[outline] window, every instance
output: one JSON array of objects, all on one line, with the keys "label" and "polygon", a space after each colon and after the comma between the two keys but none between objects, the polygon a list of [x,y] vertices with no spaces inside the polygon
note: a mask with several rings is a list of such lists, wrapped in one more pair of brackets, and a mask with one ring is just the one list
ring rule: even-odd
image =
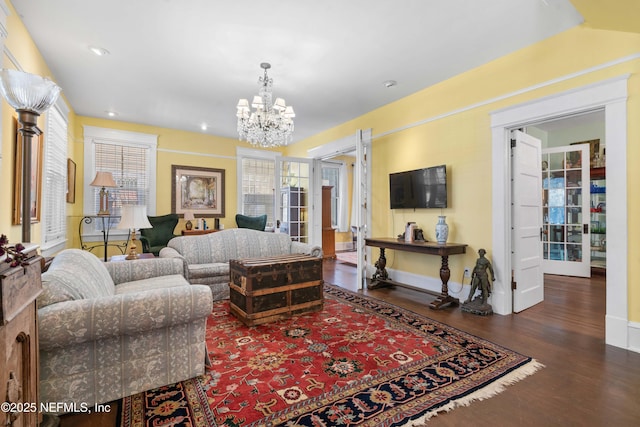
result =
[{"label": "window", "polygon": [[255,216],[267,214],[267,222],[270,226],[275,223],[275,154],[271,152],[238,148],[238,191],[239,195],[238,204],[238,213],[250,216]]},{"label": "window", "polygon": [[250,216],[255,216],[267,214],[267,222],[273,223],[275,198],[274,194],[275,182],[275,161],[271,160],[247,158],[241,159],[242,175],[242,185],[241,192],[242,214]]},{"label": "window", "polygon": [[[155,215],[156,195],[155,183],[156,165],[157,135],[155,135],[84,126],[85,154],[84,197],[84,215],[95,215],[99,210],[100,201],[99,194],[101,188],[89,186],[97,172],[111,172],[117,186],[109,189],[108,208],[111,216],[120,216],[123,204],[146,205],[148,215]],[[126,235],[128,231],[124,230],[111,229],[111,235]],[[115,228],[120,218],[110,218],[110,226]],[[100,230],[96,228],[92,230],[83,229],[84,233],[95,234]],[[94,222],[94,226],[100,226],[101,222]]]},{"label": "window", "polygon": [[66,219],[67,164],[68,138],[68,110],[63,101],[59,100],[46,114],[46,128],[44,134],[45,139],[42,184],[46,191],[42,191],[42,203],[43,215],[41,245],[43,256],[49,256],[64,248],[66,241],[67,226]]}]

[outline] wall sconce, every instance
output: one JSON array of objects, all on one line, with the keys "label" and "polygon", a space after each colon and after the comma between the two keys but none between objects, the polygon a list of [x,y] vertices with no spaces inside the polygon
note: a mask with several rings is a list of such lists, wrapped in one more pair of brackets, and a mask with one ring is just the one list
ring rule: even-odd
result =
[{"label": "wall sconce", "polygon": [[37,118],[55,103],[62,89],[50,80],[37,75],[15,70],[0,69],[0,91],[5,99],[16,111],[18,115],[18,121],[22,126],[20,130],[23,140],[22,167],[22,242],[30,242],[31,220],[31,174],[32,140],[34,136],[39,136],[42,132],[37,126]]}]

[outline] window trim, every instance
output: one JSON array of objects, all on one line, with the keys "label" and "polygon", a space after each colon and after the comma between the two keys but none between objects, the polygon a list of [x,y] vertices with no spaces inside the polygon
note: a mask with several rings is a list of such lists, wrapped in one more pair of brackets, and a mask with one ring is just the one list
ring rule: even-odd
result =
[{"label": "window trim", "polygon": [[[281,153],[272,151],[252,149],[241,147],[236,147],[236,177],[237,187],[236,194],[238,195],[237,200],[236,212],[239,213],[243,212],[242,199],[241,194],[242,196],[242,160],[245,158],[249,158],[263,160],[269,160],[276,161],[277,157],[281,156]],[[274,210],[275,208],[275,199],[274,201]]]},{"label": "window trim", "polygon": [[[95,155],[95,143],[108,143],[118,145],[148,148],[148,167],[149,196],[147,207],[147,215],[155,215],[156,209],[156,186],[157,164],[157,143],[158,135],[84,125],[84,182],[83,187],[85,195],[90,193],[91,189],[89,184],[93,181],[96,172]],[[83,197],[83,215],[95,215],[92,211],[93,206],[89,197]],[[102,241],[102,233],[91,233],[83,231],[83,241]],[[115,229],[111,229],[110,236],[114,240],[122,238],[126,239],[129,231]]]}]

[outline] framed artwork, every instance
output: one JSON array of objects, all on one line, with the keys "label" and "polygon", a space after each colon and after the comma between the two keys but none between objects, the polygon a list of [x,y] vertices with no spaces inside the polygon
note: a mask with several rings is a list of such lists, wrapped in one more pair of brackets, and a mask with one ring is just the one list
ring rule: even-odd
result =
[{"label": "framed artwork", "polygon": [[67,188],[66,199],[67,203],[75,203],[75,192],[76,170],[76,165],[74,161],[69,158],[67,160]]},{"label": "framed artwork", "polygon": [[572,143],[569,145],[589,144],[590,148],[590,167],[596,167],[600,149],[600,142],[599,138],[594,140],[591,140]]},{"label": "framed artwork", "polygon": [[[41,186],[42,172],[43,150],[43,134],[32,137],[31,158],[31,194],[30,199],[31,223],[39,222],[41,213]],[[16,119],[13,119],[16,131],[15,145],[14,182],[13,224],[18,225],[22,223],[22,191],[23,185],[22,178],[23,140],[22,135],[19,131],[19,125]]]},{"label": "framed artwork", "polygon": [[185,212],[189,211],[194,213],[195,217],[224,217],[225,213],[225,199],[224,195],[225,183],[225,171],[221,169],[188,166],[172,165],[172,213],[175,213],[183,217]]}]

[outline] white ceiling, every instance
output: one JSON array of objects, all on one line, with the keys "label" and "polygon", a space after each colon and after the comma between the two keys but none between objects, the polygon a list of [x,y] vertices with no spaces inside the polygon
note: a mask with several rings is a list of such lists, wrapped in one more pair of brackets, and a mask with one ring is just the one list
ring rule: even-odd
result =
[{"label": "white ceiling", "polygon": [[[294,142],[298,141],[427,87],[568,29],[582,22],[582,18],[568,0],[297,0],[226,0],[120,0],[98,1],[76,0],[11,0],[41,52],[76,114],[104,118],[108,109],[117,112],[116,120],[198,132],[202,123],[208,126],[207,134],[237,138],[235,108],[238,98],[250,98],[257,93],[261,62],[270,62],[274,96],[284,98],[296,111]],[[89,45],[107,49],[111,54],[99,58],[88,50]],[[386,88],[383,81],[397,80],[397,86]]]}]

